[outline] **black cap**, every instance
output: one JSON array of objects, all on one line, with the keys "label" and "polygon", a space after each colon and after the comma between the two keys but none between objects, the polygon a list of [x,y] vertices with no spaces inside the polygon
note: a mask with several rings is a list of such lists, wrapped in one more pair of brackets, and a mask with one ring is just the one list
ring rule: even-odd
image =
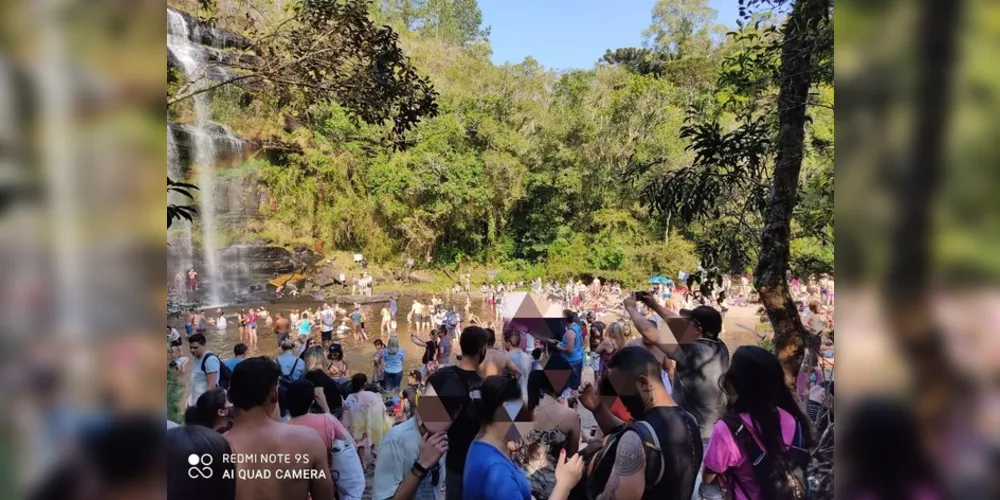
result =
[{"label": "black cap", "polygon": [[328,352],[333,353],[341,353],[343,352],[341,344],[337,343],[333,343],[328,347]]},{"label": "black cap", "polygon": [[681,316],[692,320],[701,327],[704,334],[711,338],[716,338],[720,334],[722,327],[722,319],[721,314],[711,306],[703,305],[692,309],[680,309]]}]

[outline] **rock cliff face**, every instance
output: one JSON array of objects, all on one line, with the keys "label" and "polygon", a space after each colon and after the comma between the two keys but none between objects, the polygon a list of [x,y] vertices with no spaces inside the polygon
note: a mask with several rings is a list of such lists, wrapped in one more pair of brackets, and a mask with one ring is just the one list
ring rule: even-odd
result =
[{"label": "rock cliff face", "polygon": [[183,17],[190,30],[190,38],[197,43],[204,46],[225,49],[250,50],[252,47],[250,40],[237,33],[212,26],[204,23],[195,16],[185,12],[174,9],[168,7],[166,11],[175,13]]},{"label": "rock cliff face", "polygon": [[[195,57],[204,63],[204,76],[209,79],[219,81],[236,76],[238,69],[249,69],[260,66],[262,59],[253,53],[250,41],[241,35],[230,31],[208,25],[187,13],[168,8],[168,13],[175,14],[183,18],[187,30],[186,37],[194,43]],[[167,69],[176,69],[179,74],[183,74],[183,64],[180,57],[168,45],[167,56]],[[176,76],[168,71],[168,83]],[[242,81],[241,85],[255,85],[250,81]],[[168,23],[168,34],[181,35],[171,32],[171,27]]]}]

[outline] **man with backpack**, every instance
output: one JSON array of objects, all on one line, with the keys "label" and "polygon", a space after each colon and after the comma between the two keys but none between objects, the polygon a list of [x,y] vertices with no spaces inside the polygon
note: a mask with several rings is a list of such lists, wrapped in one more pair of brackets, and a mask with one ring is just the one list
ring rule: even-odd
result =
[{"label": "man with backpack", "polygon": [[305,362],[299,357],[294,355],[295,344],[291,339],[286,339],[281,343],[280,348],[281,352],[276,359],[280,372],[280,376],[278,385],[279,393],[279,407],[283,415],[287,412],[287,406],[284,400],[284,395],[289,385],[293,382],[301,379],[305,372]]},{"label": "man with backpack", "polygon": [[205,335],[197,333],[188,338],[190,351],[192,355],[191,391],[188,400],[188,406],[195,406],[199,397],[206,392],[217,387],[228,389],[231,376],[231,370],[221,362],[218,356],[208,350]]},{"label": "man with backpack", "polygon": [[[593,413],[598,424],[606,436],[597,451],[584,452],[585,457],[589,456],[585,480],[581,482],[588,498],[626,500],[650,499],[685,500],[691,499],[703,452],[698,424],[692,415],[678,406],[667,392],[661,379],[661,363],[646,349],[639,347],[626,347],[617,352],[608,362],[608,374],[598,389],[588,383],[580,393],[580,402]],[[617,396],[633,418],[627,425],[610,412],[611,401]]]}]

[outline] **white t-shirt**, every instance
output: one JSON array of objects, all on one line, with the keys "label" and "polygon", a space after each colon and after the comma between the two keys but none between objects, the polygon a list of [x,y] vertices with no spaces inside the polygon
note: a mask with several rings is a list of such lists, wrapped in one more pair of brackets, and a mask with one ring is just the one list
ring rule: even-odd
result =
[{"label": "white t-shirt", "polygon": [[335,315],[333,311],[329,309],[326,309],[320,312],[321,326],[321,332],[330,332],[334,329],[333,324],[334,326]]},{"label": "white t-shirt", "polygon": [[[219,357],[209,352],[205,352],[201,358],[195,358],[191,359],[191,392],[188,402],[189,406],[194,406],[197,402],[198,398],[207,391],[207,375],[213,373],[219,374],[220,368],[220,362]],[[205,371],[202,371],[202,363],[203,359],[205,366]],[[209,356],[208,360],[204,360],[205,356]]]}]

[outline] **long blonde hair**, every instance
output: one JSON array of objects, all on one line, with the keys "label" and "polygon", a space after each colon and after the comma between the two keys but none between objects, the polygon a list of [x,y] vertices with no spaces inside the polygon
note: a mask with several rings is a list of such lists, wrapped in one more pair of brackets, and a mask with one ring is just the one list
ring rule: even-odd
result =
[{"label": "long blonde hair", "polygon": [[318,369],[325,372],[327,368],[328,360],[327,360],[322,346],[311,346],[306,352],[305,356],[306,372]]},{"label": "long blonde hair", "polygon": [[616,321],[611,323],[608,327],[608,337],[615,342],[615,349],[621,349],[625,343],[624,336],[621,323]]}]

